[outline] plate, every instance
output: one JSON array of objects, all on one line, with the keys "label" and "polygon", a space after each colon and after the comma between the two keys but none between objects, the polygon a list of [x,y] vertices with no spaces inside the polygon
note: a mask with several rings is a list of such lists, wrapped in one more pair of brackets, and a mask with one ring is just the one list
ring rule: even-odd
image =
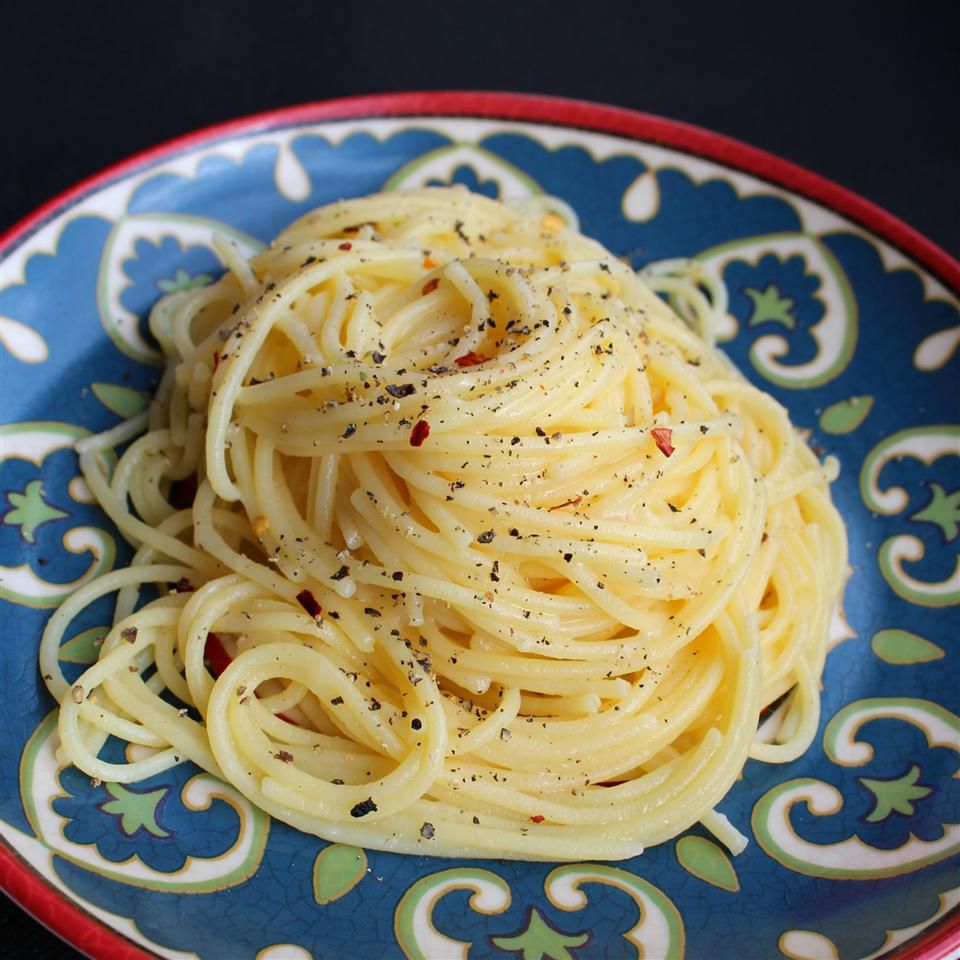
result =
[{"label": "plate", "polygon": [[[0,870],[10,895],[68,940],[99,957],[335,957],[524,958],[661,957],[940,957],[960,933],[960,717],[956,623],[960,592],[960,429],[957,405],[960,265],[903,224],[832,184],[742,144],[666,120],[578,102],[509,95],[450,93],[373,97],[306,106],[213,128],[133,158],[52,202],[5,237],[2,304],[3,408],[0,502],[4,643],[0,760]],[[815,744],[802,759],[778,768],[751,762],[720,808],[751,840],[746,852],[733,858],[699,827],[628,862],[562,865],[404,857],[327,843],[273,822],[194,768],[180,768],[134,786],[97,784],[54,759],[54,714],[36,667],[37,640],[50,613],[79,584],[130,555],[78,476],[74,440],[142,410],[159,371],[144,329],[144,314],[161,293],[206,282],[220,270],[209,240],[218,229],[252,252],[301,213],[338,197],[450,182],[499,197],[560,196],[577,211],[583,230],[638,267],[680,256],[700,258],[723,276],[731,296],[722,345],[748,376],[783,402],[818,453],[837,455],[842,469],[833,494],[849,526],[852,572],[826,668],[822,721]],[[61,648],[68,677],[82,671],[110,609],[96,605]]]}]

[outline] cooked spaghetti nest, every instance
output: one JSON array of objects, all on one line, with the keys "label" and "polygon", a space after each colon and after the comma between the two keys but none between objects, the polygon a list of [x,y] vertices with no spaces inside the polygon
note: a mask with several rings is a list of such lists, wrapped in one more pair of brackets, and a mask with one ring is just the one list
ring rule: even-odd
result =
[{"label": "cooked spaghetti nest", "polygon": [[[135,782],[188,760],[229,782],[263,811],[310,834],[372,848],[450,856],[562,860],[627,858],[701,821],[737,852],[744,837],[715,810],[749,757],[778,763],[799,756],[815,734],[828,628],[847,562],[844,529],[827,491],[836,465],[821,466],[776,401],[744,380],[719,351],[699,337],[623,262],[552,214],[532,215],[460,189],[427,189],[338,202],[300,218],[248,262],[222,237],[215,241],[229,271],[213,285],[166,295],[151,313],[150,326],[168,365],[149,413],[77,444],[87,485],[136,552],[132,563],[83,587],[50,619],[41,650],[41,670],[59,701],[62,757],[101,781]],[[71,620],[93,600],[117,592],[116,615],[96,662],[72,685],[64,679],[56,654]],[[778,742],[756,737],[759,711],[789,691]],[[99,757],[108,735],[135,746],[123,764]],[[712,309],[696,280],[688,284],[685,314]],[[683,294],[673,274],[669,296]],[[110,452],[127,445],[113,468]]]}]

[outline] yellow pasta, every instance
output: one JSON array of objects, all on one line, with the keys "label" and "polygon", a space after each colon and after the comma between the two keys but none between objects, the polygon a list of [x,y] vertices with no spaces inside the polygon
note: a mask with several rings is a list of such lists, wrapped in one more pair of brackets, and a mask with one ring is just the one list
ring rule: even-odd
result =
[{"label": "yellow pasta", "polygon": [[[628,858],[701,820],[736,852],[744,838],[714,809],[751,755],[775,763],[799,757],[814,735],[828,627],[846,568],[846,534],[827,490],[835,465],[821,465],[796,433],[781,405],[746,381],[622,262],[554,216],[536,217],[460,189],[432,189],[342,201],[304,216],[248,263],[218,237],[229,272],[210,287],[167,295],[149,320],[168,365],[149,415],[77,444],[83,473],[105,511],[137,550],[132,565],[81,588],[50,621],[41,648],[42,671],[59,701],[62,755],[94,778],[131,782],[189,760],[229,782],[269,814],[311,834],[373,848],[434,855],[559,860]],[[115,622],[94,665],[72,686],[60,673],[56,651],[72,618],[94,598],[118,592]],[[788,691],[783,743],[756,741],[758,712]],[[137,761],[116,765],[98,757],[110,734],[138,745]],[[683,316],[703,319],[711,298],[688,283]],[[685,295],[675,272],[658,283],[674,302]],[[111,475],[103,451],[128,444]],[[159,584],[161,598],[141,604],[140,589]]]}]

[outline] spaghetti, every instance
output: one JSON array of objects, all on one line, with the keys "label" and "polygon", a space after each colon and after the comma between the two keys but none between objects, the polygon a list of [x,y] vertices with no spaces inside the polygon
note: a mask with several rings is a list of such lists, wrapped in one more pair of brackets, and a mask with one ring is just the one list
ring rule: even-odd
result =
[{"label": "spaghetti", "polygon": [[[49,621],[41,649],[41,670],[60,705],[62,755],[95,779],[134,782],[189,760],[232,784],[267,813],[311,834],[373,848],[448,856],[562,860],[627,858],[701,821],[737,852],[744,838],[715,810],[749,756],[776,763],[799,757],[815,734],[827,633],[847,562],[844,528],[827,492],[836,465],[820,465],[774,400],[747,382],[624,264],[553,214],[533,215],[458,189],[432,189],[339,202],[306,215],[249,262],[218,238],[228,274],[208,287],[166,295],[153,310],[149,324],[168,361],[150,413],[77,444],[84,476],[105,511],[136,550],[132,564],[82,587]],[[97,598],[117,592],[116,614],[97,661],[71,686],[59,671],[58,647],[74,615]],[[649,281],[706,331],[716,296],[672,271]],[[756,740],[758,712],[789,691],[779,743]],[[109,763],[98,755],[109,735],[138,747],[128,763]],[[127,445],[112,472],[105,453]]]}]

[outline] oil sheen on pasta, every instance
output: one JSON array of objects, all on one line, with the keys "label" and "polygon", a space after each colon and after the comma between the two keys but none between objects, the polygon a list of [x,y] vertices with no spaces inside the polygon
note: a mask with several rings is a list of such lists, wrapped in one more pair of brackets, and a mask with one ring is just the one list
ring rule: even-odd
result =
[{"label": "oil sheen on pasta", "polygon": [[[552,214],[526,214],[460,189],[433,189],[343,201],[300,218],[249,263],[218,239],[229,272],[209,287],[171,294],[157,304],[149,323],[168,363],[150,413],[77,445],[85,478],[105,510],[137,551],[133,563],[80,589],[51,619],[42,644],[41,670],[59,701],[62,757],[99,780],[133,782],[188,760],[232,784],[267,813],[308,833],[372,848],[445,856],[560,860],[628,858],[700,821],[737,852],[746,840],[715,809],[749,757],[777,763],[800,756],[815,734],[828,627],[846,569],[846,536],[827,489],[835,465],[821,466],[775,400],[749,384],[621,261]],[[96,598],[115,593],[116,617],[95,664],[72,686],[61,674],[56,651],[73,617]],[[778,741],[763,743],[756,737],[759,712],[790,690]],[[125,765],[99,759],[110,735],[136,746]],[[709,310],[709,299],[691,283],[685,313]],[[126,447],[113,469],[107,452]]]}]

